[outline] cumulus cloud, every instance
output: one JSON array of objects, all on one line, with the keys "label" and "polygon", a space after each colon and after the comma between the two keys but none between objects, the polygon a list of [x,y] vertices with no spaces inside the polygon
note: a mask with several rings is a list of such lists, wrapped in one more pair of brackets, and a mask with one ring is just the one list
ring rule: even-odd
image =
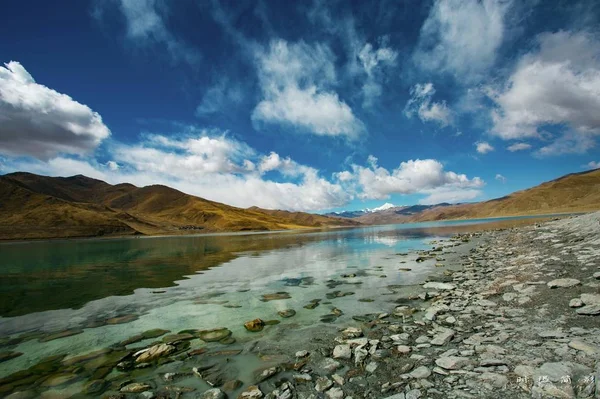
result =
[{"label": "cumulus cloud", "polygon": [[476,150],[479,154],[484,154],[494,151],[494,147],[489,144],[490,143],[484,142],[477,142],[476,144],[475,142]]},{"label": "cumulus cloud", "polygon": [[345,103],[332,88],[336,83],[336,77],[333,54],[327,46],[319,44],[312,46],[302,42],[290,44],[283,40],[273,40],[266,50],[256,51],[256,60],[263,100],[258,103],[251,116],[254,123],[274,123],[293,126],[302,131],[325,136],[342,136],[352,139],[356,138],[364,131],[364,125],[354,114],[350,106]]},{"label": "cumulus cloud", "polygon": [[418,46],[413,55],[414,62],[421,68],[425,70],[450,73],[463,80],[470,81],[478,80],[483,76],[485,71],[495,63],[497,52],[503,41],[505,30],[505,18],[512,1],[502,0],[436,0],[433,5],[428,16],[421,29]]},{"label": "cumulus cloud", "polygon": [[[544,130],[544,126],[554,126],[567,132],[565,136],[540,150],[541,155],[550,155],[571,152],[585,152],[593,146],[594,136],[600,135],[600,60],[597,56],[600,52],[600,41],[597,35],[585,32],[571,32],[562,31],[554,33],[545,33],[538,36],[536,49],[522,57],[505,85],[499,89],[490,89],[490,98],[497,104],[492,114],[494,125],[491,133],[504,139],[545,138],[550,134]],[[568,142],[576,144],[571,150],[566,146]]]},{"label": "cumulus cloud", "polygon": [[518,142],[520,143],[515,143],[507,147],[507,150],[511,152],[526,150],[530,149],[532,147],[530,144],[526,143]]},{"label": "cumulus cloud", "polygon": [[[341,186],[319,176],[319,171],[273,152],[264,156],[244,143],[212,130],[201,130],[192,135],[183,136],[150,134],[143,136],[137,144],[112,143],[108,148],[112,160],[103,164],[90,160],[76,159],[60,156],[44,161],[29,159],[8,159],[3,171],[25,170],[40,174],[64,176],[82,174],[107,181],[112,184],[127,182],[140,186],[156,184],[163,184],[193,195],[240,207],[260,206],[264,208],[306,211],[316,211],[345,205],[353,196]],[[267,178],[267,171],[276,174]]]},{"label": "cumulus cloud", "polygon": [[116,6],[123,16],[126,23],[126,38],[131,42],[139,46],[145,47],[157,45],[164,46],[174,62],[185,62],[194,65],[200,60],[200,54],[182,40],[178,38],[168,29],[164,15],[168,12],[164,3],[158,0],[97,0],[94,9],[94,16],[101,21],[107,9]]},{"label": "cumulus cloud", "polygon": [[499,174],[496,174],[495,179],[496,180],[497,180],[503,183],[506,183],[507,179],[503,175]]},{"label": "cumulus cloud", "polygon": [[444,170],[444,166],[438,161],[433,159],[411,160],[401,163],[399,167],[390,171],[377,165],[377,158],[370,156],[368,162],[368,166],[353,165],[353,178],[357,188],[358,196],[364,199],[387,199],[392,194],[406,194],[425,193],[431,195],[436,194],[440,197],[443,190],[447,194],[461,191],[465,189],[474,189],[482,187],[484,183],[478,176],[470,180],[466,175]]},{"label": "cumulus cloud", "polygon": [[60,153],[75,154],[83,154],[91,151],[111,134],[98,113],[93,111],[87,106],[76,101],[66,94],[62,94],[41,84],[36,83],[34,79],[19,62],[11,61],[0,68],[0,153],[12,155],[27,155],[43,159],[47,159]]},{"label": "cumulus cloud", "polygon": [[600,168],[600,161],[591,161],[585,166],[590,169],[595,169]]},{"label": "cumulus cloud", "polygon": [[423,84],[417,84],[410,89],[411,97],[407,103],[404,111],[405,115],[410,118],[416,113],[423,122],[431,121],[436,122],[443,127],[453,124],[453,116],[452,112],[445,102],[433,102],[432,100],[436,91],[432,83],[425,83]]}]

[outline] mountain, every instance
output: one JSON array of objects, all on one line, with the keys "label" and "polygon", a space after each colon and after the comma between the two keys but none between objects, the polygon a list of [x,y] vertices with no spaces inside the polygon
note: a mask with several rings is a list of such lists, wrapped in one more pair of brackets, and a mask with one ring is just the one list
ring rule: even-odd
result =
[{"label": "mountain", "polygon": [[362,210],[350,211],[346,211],[326,213],[325,216],[347,218],[357,218],[362,216],[366,214],[384,211],[386,210],[395,208],[400,209],[405,207],[397,207],[390,203],[386,203],[381,206],[374,208],[367,208]]},{"label": "mountain", "polygon": [[367,210],[337,213],[336,216],[349,218],[366,225],[407,223],[412,222],[478,218],[528,215],[595,211],[600,209],[600,169],[567,175],[526,190],[516,192],[504,197],[483,202],[459,204],[453,205],[446,203],[431,205],[419,205],[396,207],[384,207],[388,209],[371,212]]},{"label": "mountain", "polygon": [[345,219],[328,217],[298,212],[272,211],[258,208],[242,209],[196,197],[165,186],[155,185],[140,188],[130,184],[111,185],[105,182],[80,175],[69,177],[50,177],[20,172],[0,176],[0,239],[52,238],[69,237],[86,237],[107,235],[160,234],[180,234],[188,232],[200,232],[274,230],[334,226],[354,226],[359,223]]},{"label": "mountain", "polygon": [[504,197],[483,202],[430,208],[412,216],[409,221],[426,221],[452,219],[458,219],[545,214],[595,211],[600,209],[600,168],[585,172],[569,174],[554,180],[544,183],[532,188],[516,192]]},{"label": "mountain", "polygon": [[433,208],[448,206],[450,204],[442,203],[443,204],[429,205],[417,205],[396,207],[385,209],[380,211],[363,214],[355,219],[357,221],[364,224],[396,224],[409,222],[416,215],[418,215],[427,210]]}]

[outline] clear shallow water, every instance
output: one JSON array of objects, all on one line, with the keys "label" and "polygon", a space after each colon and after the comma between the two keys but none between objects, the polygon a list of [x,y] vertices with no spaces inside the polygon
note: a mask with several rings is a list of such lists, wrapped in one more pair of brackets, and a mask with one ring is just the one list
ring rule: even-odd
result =
[{"label": "clear shallow water", "polygon": [[[268,339],[279,329],[308,327],[320,322],[320,317],[329,314],[334,307],[345,312],[335,323],[349,323],[353,315],[372,313],[391,308],[399,286],[416,285],[435,269],[434,261],[415,264],[416,253],[405,256],[398,253],[431,248],[431,241],[446,238],[456,233],[532,222],[537,219],[521,218],[507,218],[381,226],[355,229],[267,234],[228,235],[31,242],[0,245],[0,337],[13,337],[26,332],[50,333],[70,329],[83,329],[83,333],[46,342],[33,339],[2,349],[23,352],[22,356],[0,363],[0,377],[31,366],[41,359],[56,354],[76,355],[107,347],[143,331],[160,327],[175,332],[187,329],[229,328],[239,343],[258,338]],[[242,323],[258,317],[265,320],[280,319],[281,325],[267,327],[262,333],[252,334],[244,330]],[[266,302],[261,300],[262,294],[286,291],[291,298]],[[133,321],[118,325],[105,324],[112,318],[131,315]],[[277,311],[291,308],[297,311],[296,317],[281,320]],[[322,299],[321,303],[314,311],[302,308],[313,299]],[[327,295],[335,291],[354,294],[328,300]],[[355,278],[343,278],[342,274],[357,274]],[[410,267],[412,271],[399,271],[400,267]],[[136,345],[143,347],[147,340]]]}]

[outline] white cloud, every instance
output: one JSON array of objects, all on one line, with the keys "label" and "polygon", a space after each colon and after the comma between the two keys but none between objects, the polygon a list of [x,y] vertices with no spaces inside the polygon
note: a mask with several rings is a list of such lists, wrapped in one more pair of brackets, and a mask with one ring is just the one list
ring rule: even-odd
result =
[{"label": "white cloud", "polygon": [[344,171],[340,172],[334,173],[334,178],[340,181],[341,182],[347,182],[353,179],[353,176],[351,172],[349,171]]},{"label": "white cloud", "polygon": [[586,166],[590,169],[595,169],[600,168],[600,161],[590,161]]},{"label": "white cloud", "polygon": [[253,111],[252,118],[253,122],[275,123],[293,126],[317,135],[334,136],[344,136],[351,139],[357,138],[364,131],[364,125],[354,114],[352,110],[332,89],[336,82],[336,77],[333,54],[327,46],[318,44],[311,46],[303,42],[289,44],[283,40],[276,40],[271,42],[267,51],[261,50],[256,53],[257,66],[263,98]]},{"label": "white cloud", "polygon": [[12,155],[28,155],[43,159],[47,159],[59,153],[80,154],[89,152],[98,146],[100,142],[110,136],[110,131],[104,124],[100,115],[93,111],[89,107],[74,100],[69,96],[58,92],[36,82],[20,63],[12,61],[0,68],[0,153]]},{"label": "white cloud", "polygon": [[495,63],[497,52],[503,41],[505,33],[505,18],[512,1],[498,0],[435,0],[428,17],[421,29],[419,41],[417,49],[413,55],[413,59],[420,68],[437,72],[448,72],[463,80],[472,81],[480,79],[486,70]]},{"label": "white cloud", "polygon": [[518,142],[520,143],[515,143],[507,147],[507,150],[511,152],[526,150],[530,149],[532,147],[530,144],[526,143]]},{"label": "white cloud", "polygon": [[410,89],[411,97],[407,103],[404,111],[406,116],[411,118],[415,112],[423,122],[432,121],[439,123],[441,126],[445,127],[453,123],[453,115],[445,101],[441,102],[433,102],[432,99],[436,91],[432,83],[426,83],[422,84],[417,84]]},{"label": "white cloud", "polygon": [[383,92],[382,84],[385,80],[385,69],[396,64],[398,53],[390,47],[385,44],[385,40],[383,40],[379,48],[375,50],[371,43],[366,43],[362,48],[358,54],[359,59],[367,76],[362,88],[363,98],[363,106],[368,107],[372,106],[376,98],[380,96]]},{"label": "white cloud", "polygon": [[596,143],[594,139],[589,135],[573,133],[574,132],[568,132],[550,144],[543,147],[534,152],[534,156],[539,157],[554,156],[568,154],[579,154],[584,153],[595,147]]},{"label": "white cloud", "polygon": [[[163,184],[193,195],[239,207],[259,206],[264,208],[306,211],[314,211],[344,206],[353,196],[338,184],[330,182],[320,176],[316,169],[297,163],[288,157],[282,157],[274,152],[262,156],[245,144],[229,137],[225,134],[217,134],[213,131],[202,130],[194,136],[145,135],[138,144],[113,143],[108,149],[112,160],[107,163],[99,164],[92,160],[74,159],[60,156],[46,161],[9,159],[2,169],[7,171],[24,170],[40,174],[65,176],[81,174],[115,184],[127,182],[140,186],[156,184]],[[263,177],[267,171],[280,173],[277,180]]]},{"label": "white cloud", "polygon": [[419,204],[426,205],[433,205],[443,203],[459,203],[472,200],[482,195],[482,191],[475,189],[457,189],[450,187],[442,187],[434,189],[422,191],[428,194],[427,196],[419,201]]},{"label": "white cloud", "polygon": [[204,94],[200,104],[195,111],[198,116],[206,116],[221,112],[227,112],[232,105],[236,105],[242,102],[243,98],[243,95],[241,87],[230,83],[228,79],[224,78],[208,88]]},{"label": "white cloud", "polygon": [[475,143],[477,153],[484,154],[494,151],[494,147],[489,144],[490,143],[484,142],[479,142]]},{"label": "white cloud", "polygon": [[503,183],[506,183],[507,179],[503,175],[499,174],[496,174],[495,179],[496,180],[497,180]]},{"label": "white cloud", "polygon": [[[561,31],[554,33],[547,33],[537,36],[538,48],[522,57],[509,79],[501,89],[489,89],[489,96],[497,105],[492,114],[494,125],[491,133],[504,139],[545,138],[550,134],[542,129],[546,126],[555,126],[567,132],[565,136],[540,150],[540,155],[552,155],[570,152],[584,152],[593,146],[594,136],[600,135],[600,61],[597,55],[600,51],[600,41],[597,35],[584,32],[577,33]],[[570,150],[566,144],[570,142],[576,144]]]},{"label": "white cloud", "polygon": [[172,32],[167,28],[166,21],[164,17],[167,13],[166,5],[162,1],[156,0],[97,0],[95,4],[94,15],[100,21],[103,17],[107,7],[117,4],[118,8],[125,18],[126,26],[126,38],[136,45],[141,46],[162,45],[167,50],[173,61],[180,62],[185,62],[194,65],[199,61],[200,57],[199,53],[183,41],[174,36]]},{"label": "white cloud", "polygon": [[359,197],[366,199],[387,199],[392,194],[404,194],[425,193],[434,194],[431,190],[444,188],[448,191],[458,191],[482,187],[484,183],[478,176],[470,180],[466,175],[444,170],[444,166],[438,161],[433,159],[418,160],[411,160],[401,163],[399,167],[390,171],[377,165],[377,158],[371,156],[368,161],[369,167],[353,165],[353,175]]}]

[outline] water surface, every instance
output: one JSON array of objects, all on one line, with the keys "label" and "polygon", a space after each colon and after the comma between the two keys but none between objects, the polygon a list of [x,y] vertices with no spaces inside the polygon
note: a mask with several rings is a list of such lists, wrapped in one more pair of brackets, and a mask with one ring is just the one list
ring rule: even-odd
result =
[{"label": "water surface", "polygon": [[[46,342],[31,339],[3,348],[24,353],[20,357],[0,363],[0,377],[31,366],[44,357],[59,354],[75,355],[110,346],[143,331],[160,327],[175,332],[187,329],[229,328],[239,343],[259,337],[266,339],[277,329],[297,329],[318,324],[336,308],[344,313],[332,322],[341,325],[350,321],[352,316],[376,312],[391,307],[400,289],[417,285],[436,269],[434,260],[417,264],[415,250],[430,249],[454,234],[535,222],[530,217],[378,226],[348,229],[260,234],[245,234],[25,242],[0,245],[0,339],[33,333],[42,336],[66,330],[84,330],[79,334]],[[277,319],[282,322],[257,335],[244,331],[243,323],[258,317],[266,320]],[[264,302],[262,295],[284,291],[289,298]],[[296,309],[296,316],[281,320],[277,312],[285,309]],[[313,299],[321,299],[320,305],[312,310],[303,308]],[[123,317],[128,321],[122,324],[113,323]]]}]

